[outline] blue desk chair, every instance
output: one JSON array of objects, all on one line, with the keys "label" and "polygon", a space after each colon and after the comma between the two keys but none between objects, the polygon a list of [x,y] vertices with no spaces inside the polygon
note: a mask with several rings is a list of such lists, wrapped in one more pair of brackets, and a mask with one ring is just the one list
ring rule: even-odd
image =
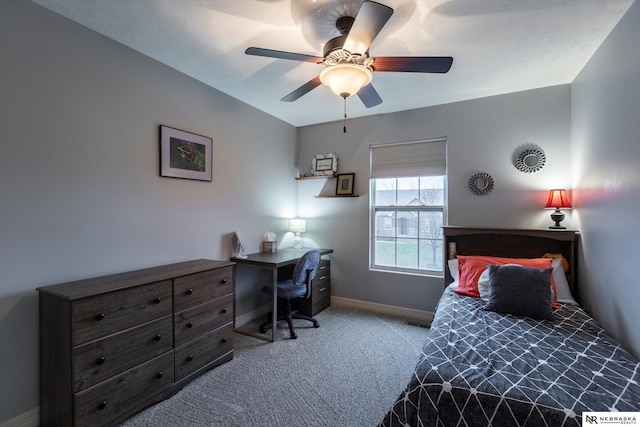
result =
[{"label": "blue desk chair", "polygon": [[[278,320],[286,320],[290,331],[290,335],[292,339],[296,339],[297,335],[294,330],[292,319],[304,319],[313,322],[314,328],[318,328],[319,324],[316,319],[303,315],[292,310],[291,305],[291,299],[297,299],[308,298],[311,294],[312,288],[311,283],[316,275],[318,269],[320,258],[319,251],[314,249],[307,252],[299,259],[295,266],[291,279],[281,280],[277,282],[278,308],[284,305],[284,309],[278,313]],[[272,322],[272,313],[268,313],[268,320],[260,324],[260,332],[265,333],[268,327],[273,327]],[[269,284],[262,287],[261,291],[273,295],[273,284]]]}]

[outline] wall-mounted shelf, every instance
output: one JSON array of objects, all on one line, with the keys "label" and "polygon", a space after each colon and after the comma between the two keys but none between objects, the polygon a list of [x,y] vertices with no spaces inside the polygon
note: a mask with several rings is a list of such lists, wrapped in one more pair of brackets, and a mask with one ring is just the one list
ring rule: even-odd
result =
[{"label": "wall-mounted shelf", "polygon": [[[329,195],[319,195],[313,196],[316,198],[356,198],[360,196],[358,195],[333,195],[327,194]],[[334,175],[327,175],[325,176],[304,176],[296,177],[295,179],[299,181],[299,180],[303,180],[327,178],[336,178],[336,176]]]},{"label": "wall-mounted shelf", "polygon": [[324,176],[305,176],[297,177],[294,179],[299,180],[315,179],[328,178],[334,178],[337,176],[331,175],[328,175]]}]

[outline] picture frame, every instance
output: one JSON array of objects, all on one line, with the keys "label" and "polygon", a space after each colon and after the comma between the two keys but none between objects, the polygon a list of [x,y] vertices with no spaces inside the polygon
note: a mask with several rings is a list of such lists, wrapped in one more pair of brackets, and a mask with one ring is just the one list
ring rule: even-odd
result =
[{"label": "picture frame", "polygon": [[337,176],[336,191],[336,195],[349,195],[349,196],[354,194],[354,187],[355,173],[349,173],[345,174],[338,174]]},{"label": "picture frame", "polygon": [[312,161],[312,167],[311,171],[313,176],[335,176],[337,172],[338,164],[338,156],[334,153],[328,153],[326,154],[316,154]]},{"label": "picture frame", "polygon": [[212,139],[208,137],[161,125],[160,128],[160,176],[212,182]]}]

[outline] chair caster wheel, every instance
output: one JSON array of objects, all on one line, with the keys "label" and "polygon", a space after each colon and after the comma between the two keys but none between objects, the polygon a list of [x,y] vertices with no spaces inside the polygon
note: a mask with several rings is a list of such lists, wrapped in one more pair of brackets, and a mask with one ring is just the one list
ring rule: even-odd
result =
[{"label": "chair caster wheel", "polygon": [[297,337],[297,334],[293,334],[292,336],[291,334],[291,339],[297,339],[298,335]]},{"label": "chair caster wheel", "polygon": [[320,326],[318,322],[314,322],[313,325],[314,328],[319,328]]}]

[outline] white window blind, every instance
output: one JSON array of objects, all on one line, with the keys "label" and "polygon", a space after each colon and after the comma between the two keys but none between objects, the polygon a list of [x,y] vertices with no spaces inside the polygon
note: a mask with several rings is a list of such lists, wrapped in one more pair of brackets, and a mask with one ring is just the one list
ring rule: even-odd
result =
[{"label": "white window blind", "polygon": [[379,145],[370,146],[371,153],[370,178],[410,177],[423,176],[435,176],[446,175],[446,138],[433,140]]}]

